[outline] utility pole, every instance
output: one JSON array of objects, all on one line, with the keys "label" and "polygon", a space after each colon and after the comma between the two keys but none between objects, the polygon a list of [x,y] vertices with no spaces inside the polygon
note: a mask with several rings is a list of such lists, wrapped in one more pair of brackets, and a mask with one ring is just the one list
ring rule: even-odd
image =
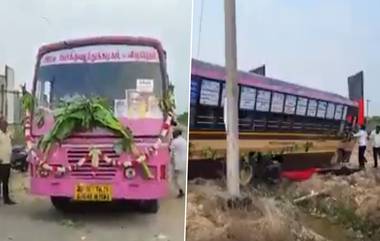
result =
[{"label": "utility pole", "polygon": [[226,96],[227,100],[225,102],[227,113],[226,112],[227,120],[227,141],[227,161],[227,188],[230,195],[236,197],[240,196],[239,160],[239,141],[238,118],[238,107],[237,98],[238,94],[237,75],[237,63],[236,30],[236,19],[235,0],[224,0],[225,16],[225,48],[226,70],[227,75],[226,82]]}]

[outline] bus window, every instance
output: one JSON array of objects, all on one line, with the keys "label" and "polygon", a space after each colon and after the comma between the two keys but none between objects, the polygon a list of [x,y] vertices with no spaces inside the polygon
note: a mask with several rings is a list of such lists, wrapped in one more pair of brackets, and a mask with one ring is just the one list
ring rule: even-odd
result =
[{"label": "bus window", "polygon": [[336,120],[340,120],[342,119],[343,107],[342,105],[337,105],[336,108],[334,119]]},{"label": "bus window", "polygon": [[317,112],[317,102],[316,100],[312,100],[310,99],[309,101],[307,113],[307,116],[311,117],[315,117]]},{"label": "bus window", "polygon": [[240,98],[240,109],[247,110],[254,110],[256,99],[256,89],[248,87],[243,86],[241,87]]},{"label": "bus window", "polygon": [[216,81],[207,80],[203,79],[202,81],[200,95],[200,104],[205,105],[213,106],[217,106],[219,101],[219,98],[220,84]]},{"label": "bus window", "polygon": [[293,95],[287,95],[286,97],[284,113],[289,114],[294,114],[295,112],[296,107],[297,97]]},{"label": "bus window", "polygon": [[279,93],[277,92],[273,92],[272,99],[271,108],[271,112],[280,113],[284,112],[283,111],[284,101],[284,94]]},{"label": "bus window", "polygon": [[221,103],[221,107],[225,106],[224,105],[225,100],[226,96],[226,85],[224,82],[222,85]]},{"label": "bus window", "polygon": [[265,112],[269,111],[270,106],[271,92],[269,91],[262,90],[258,90],[256,104],[256,110],[259,111]]},{"label": "bus window", "polygon": [[326,117],[328,119],[333,119],[334,117],[335,105],[332,103],[328,103]]},{"label": "bus window", "polygon": [[327,102],[323,101],[319,101],[318,106],[317,117],[321,118],[325,118],[327,106]]},{"label": "bus window", "polygon": [[192,106],[193,104],[193,106],[197,104],[199,96],[199,81],[196,79],[192,79],[191,81],[191,85],[190,102]]},{"label": "bus window", "polygon": [[307,103],[308,99],[307,98],[299,97],[298,98],[297,103],[296,114],[299,115],[304,116],[306,113],[307,107]]},{"label": "bus window", "polygon": [[343,114],[341,119],[344,120],[346,118],[347,112],[347,106],[344,106]]}]

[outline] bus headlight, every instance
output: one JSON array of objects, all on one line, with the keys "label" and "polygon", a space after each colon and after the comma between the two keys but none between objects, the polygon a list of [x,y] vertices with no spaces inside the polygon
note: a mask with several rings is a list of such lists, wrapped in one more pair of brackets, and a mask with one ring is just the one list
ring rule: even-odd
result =
[{"label": "bus headlight", "polygon": [[132,167],[128,167],[124,169],[124,176],[128,179],[132,179],[136,176],[136,172],[134,168]]},{"label": "bus headlight", "polygon": [[39,170],[39,175],[40,177],[44,177],[45,178],[49,176],[49,171],[42,168]]},{"label": "bus headlight", "polygon": [[56,172],[54,175],[55,178],[60,178],[64,177],[65,173],[63,172]]}]

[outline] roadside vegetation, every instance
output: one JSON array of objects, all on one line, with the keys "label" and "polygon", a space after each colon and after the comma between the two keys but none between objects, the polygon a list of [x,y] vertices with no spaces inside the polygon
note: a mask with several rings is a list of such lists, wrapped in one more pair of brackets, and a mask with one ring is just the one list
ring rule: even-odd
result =
[{"label": "roadside vegetation", "polygon": [[339,241],[380,241],[380,175],[378,171],[369,169],[346,176],[322,175],[315,175],[310,180],[302,182],[290,182],[284,181],[280,184],[275,186],[259,185],[243,188],[243,196],[250,201],[244,205],[232,207],[228,205],[225,189],[225,184],[223,180],[214,181],[208,181],[200,179],[192,181],[188,187],[187,228],[188,241],[225,241],[229,240],[240,241],[253,241],[258,240],[281,241],[292,240],[307,241],[320,241],[324,240]]},{"label": "roadside vegetation", "polygon": [[188,125],[188,112],[183,112],[183,113],[178,115],[177,119],[179,123],[183,126],[187,127]]}]

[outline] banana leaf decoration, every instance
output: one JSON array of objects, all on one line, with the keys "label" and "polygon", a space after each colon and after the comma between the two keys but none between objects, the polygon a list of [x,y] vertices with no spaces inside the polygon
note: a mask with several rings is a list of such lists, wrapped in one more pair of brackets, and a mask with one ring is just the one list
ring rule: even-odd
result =
[{"label": "banana leaf decoration", "polygon": [[167,115],[171,113],[172,114],[173,114],[176,107],[174,96],[174,87],[171,83],[168,88],[164,93],[162,98],[159,103],[159,106],[164,113],[165,114]]},{"label": "banana leaf decoration", "polygon": [[117,135],[121,137],[124,145],[122,150],[132,150],[133,136],[128,128],[125,128],[113,114],[111,109],[107,103],[102,99],[97,97],[95,98],[87,98],[81,97],[70,101],[61,103],[60,107],[55,112],[55,124],[51,131],[40,140],[39,146],[44,152],[48,152],[53,144],[61,142],[75,132],[88,131],[98,127],[110,130]]},{"label": "banana leaf decoration", "polygon": [[31,93],[26,90],[26,86],[25,84],[21,86],[22,91],[22,95],[21,102],[23,111],[26,113],[29,112],[30,114],[35,104],[35,99]]},{"label": "banana leaf decoration", "polygon": [[35,99],[31,93],[30,93],[26,90],[26,86],[25,84],[21,86],[22,92],[21,102],[21,106],[23,113],[23,117],[21,123],[25,131],[26,126],[25,125],[27,120],[29,120],[32,110],[34,107],[36,103]]}]

